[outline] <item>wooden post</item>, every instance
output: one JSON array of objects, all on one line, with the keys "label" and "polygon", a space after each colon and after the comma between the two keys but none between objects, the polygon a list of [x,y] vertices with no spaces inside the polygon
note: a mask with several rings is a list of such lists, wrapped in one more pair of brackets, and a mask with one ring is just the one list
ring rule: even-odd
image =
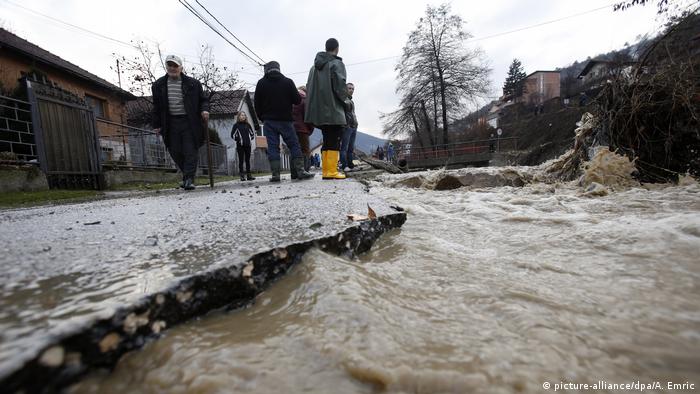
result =
[{"label": "wooden post", "polygon": [[203,120],[203,124],[206,138],[207,152],[208,167],[208,171],[210,183],[210,188],[214,188],[214,181],[212,167],[212,156],[210,140],[208,124],[208,121]]}]

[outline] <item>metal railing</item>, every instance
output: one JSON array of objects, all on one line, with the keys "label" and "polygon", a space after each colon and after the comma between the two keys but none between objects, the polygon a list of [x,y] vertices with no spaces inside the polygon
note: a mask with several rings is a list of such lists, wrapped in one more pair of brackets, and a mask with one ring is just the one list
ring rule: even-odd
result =
[{"label": "metal railing", "polygon": [[[97,118],[96,122],[100,133],[101,163],[116,167],[150,169],[173,169],[177,168],[166,148],[162,138],[152,130],[134,127]],[[214,174],[229,175],[227,151],[225,145],[210,143],[212,154],[212,166]],[[206,145],[199,148],[199,160],[198,167],[203,173],[207,172],[208,163]]]},{"label": "metal railing", "polygon": [[406,144],[398,146],[395,150],[394,157],[399,160],[404,159],[409,161],[413,160],[432,159],[446,158],[458,156],[476,155],[486,153],[493,153],[503,151],[517,150],[517,137],[510,137],[508,138],[498,138],[483,140],[478,140],[448,144],[443,144],[424,147],[418,147]]},{"label": "metal railing", "polygon": [[38,155],[31,119],[31,103],[21,100],[4,96],[0,96],[0,152],[9,152],[9,154],[4,154],[0,157],[0,161],[20,163],[32,162],[36,163]]}]

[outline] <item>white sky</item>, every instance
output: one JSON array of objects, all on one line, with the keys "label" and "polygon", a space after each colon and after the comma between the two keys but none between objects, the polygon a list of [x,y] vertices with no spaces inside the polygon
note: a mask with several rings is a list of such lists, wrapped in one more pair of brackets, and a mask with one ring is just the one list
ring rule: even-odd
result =
[{"label": "white sky", "polygon": [[[356,84],[355,98],[360,131],[381,137],[379,113],[395,110],[398,102],[394,67],[399,57],[371,62],[367,61],[400,55],[409,34],[425,11],[427,4],[439,5],[442,1],[394,0],[265,0],[245,1],[199,0],[239,38],[266,61],[276,60],[281,63],[282,72],[294,80],[297,85],[304,84],[315,54],[323,48],[326,39],[333,36],[340,41],[340,55],[347,65],[348,81]],[[140,39],[159,42],[164,50],[186,55],[185,60],[195,60],[200,46],[205,43],[213,46],[216,60],[239,71],[240,78],[254,87],[261,74],[260,70],[192,15],[177,0],[105,1],[83,0],[0,0],[0,25],[65,59],[116,84],[117,76],[108,66],[114,65],[114,52],[128,56],[135,53],[131,48],[64,25],[33,13],[18,5],[121,41]],[[613,12],[610,0],[464,0],[451,2],[453,11],[466,21],[465,29],[475,37],[464,45],[481,47],[492,70],[492,96],[499,96],[509,64],[515,56],[521,60],[527,72],[552,69],[633,43],[638,35],[655,31],[658,26],[655,5],[636,7],[624,12]],[[485,37],[582,13],[610,5],[610,7],[525,30],[492,38]]]}]

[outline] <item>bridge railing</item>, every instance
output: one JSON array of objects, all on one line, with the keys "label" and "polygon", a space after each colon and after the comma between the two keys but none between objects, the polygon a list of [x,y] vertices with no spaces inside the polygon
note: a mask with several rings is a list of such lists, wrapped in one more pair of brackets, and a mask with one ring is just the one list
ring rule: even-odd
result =
[{"label": "bridge railing", "polygon": [[517,137],[510,137],[508,138],[499,138],[483,140],[478,140],[448,144],[443,144],[424,147],[419,147],[408,144],[398,146],[396,150],[396,156],[399,160],[404,159],[408,161],[445,158],[460,156],[474,155],[486,153],[493,153],[503,151],[517,150]]}]

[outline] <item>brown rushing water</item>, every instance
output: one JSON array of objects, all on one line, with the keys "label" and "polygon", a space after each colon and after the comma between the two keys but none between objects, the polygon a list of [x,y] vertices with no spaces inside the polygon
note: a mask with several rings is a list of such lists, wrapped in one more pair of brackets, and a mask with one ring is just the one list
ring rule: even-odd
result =
[{"label": "brown rushing water", "polygon": [[403,228],[381,238],[371,251],[353,262],[312,250],[290,274],[258,297],[254,306],[240,311],[221,312],[168,331],[164,337],[124,357],[112,374],[94,374],[70,390],[74,393],[216,393],[239,392],[274,393],[470,392],[485,393],[542,392],[543,382],[567,382],[592,384],[602,380],[610,383],[651,382],[700,384],[700,188],[697,184],[681,187],[637,188],[598,198],[585,197],[573,186],[536,184],[522,188],[462,189],[446,192],[375,187],[371,192],[406,207],[409,217]]}]

